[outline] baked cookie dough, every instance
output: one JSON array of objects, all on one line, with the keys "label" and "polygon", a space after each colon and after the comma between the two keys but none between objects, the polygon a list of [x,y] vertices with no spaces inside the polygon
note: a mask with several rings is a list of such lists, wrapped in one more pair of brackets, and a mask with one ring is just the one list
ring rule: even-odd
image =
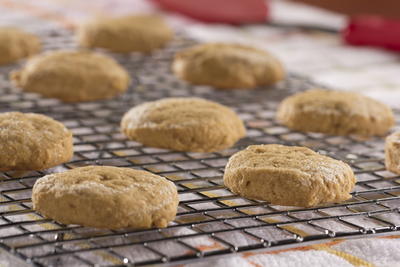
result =
[{"label": "baked cookie dough", "polygon": [[5,113],[0,113],[0,149],[1,153],[0,160],[0,171],[17,171],[40,170],[46,169],[69,161],[73,155],[73,144],[72,133],[61,123],[43,115],[31,113],[9,112]]},{"label": "baked cookie dough", "polygon": [[386,105],[371,98],[357,93],[331,90],[313,89],[290,96],[283,100],[278,108],[277,117],[278,121],[290,128],[295,130],[307,132],[317,132],[335,135],[355,135],[364,137],[375,136],[383,136],[394,124],[394,117],[391,109]]},{"label": "baked cookie dough", "polygon": [[173,32],[163,20],[163,19],[155,15],[131,15],[114,18],[98,18],[80,26],[78,32],[78,42],[82,47],[93,48],[104,48],[114,52],[126,53],[133,52],[141,52],[148,53],[162,47],[173,38]]},{"label": "baked cookie dough", "polygon": [[213,43],[198,45],[180,52],[176,54],[172,65],[172,69],[176,76],[193,84],[200,85],[208,85],[222,89],[230,89],[234,88],[243,89],[250,89],[260,86],[271,85],[283,79],[285,75],[282,65],[279,60],[272,55],[262,50],[247,46],[235,44]]},{"label": "baked cookie dough", "polygon": [[40,55],[30,59],[22,69],[11,74],[11,78],[17,86],[26,91],[38,93],[46,97],[56,98],[66,102],[72,102],[91,101],[112,98],[126,91],[129,85],[130,79],[129,75],[126,70],[110,57],[96,53],[84,51],[56,51]]},{"label": "baked cookie dough", "polygon": [[395,132],[387,137],[385,143],[385,162],[386,168],[390,171],[395,173],[400,174],[400,132]]},{"label": "baked cookie dough", "polygon": [[47,218],[53,219],[64,224],[77,224],[90,227],[113,229],[130,228],[142,229],[156,227],[166,227],[169,221],[174,220],[179,200],[177,190],[173,183],[162,177],[145,171],[107,166],[88,166],[74,169],[61,173],[47,175],[37,180],[33,188],[32,194],[33,208]]},{"label": "baked cookie dough", "polygon": [[0,27],[0,65],[3,65],[15,62],[20,59],[28,57],[33,55],[37,53],[41,50],[41,45],[40,41],[38,37],[30,33],[21,30],[17,28],[9,27]]},{"label": "baked cookie dough", "polygon": [[245,136],[245,128],[242,121],[234,111],[227,107],[214,102],[199,98],[168,98],[151,102],[147,102],[132,108],[123,117],[121,123],[122,132],[130,139],[140,142],[146,146],[164,148],[180,151],[201,152],[211,152],[221,150],[230,147],[240,139]]},{"label": "baked cookie dough", "polygon": [[352,170],[348,165],[341,161],[330,158],[319,154],[305,147],[287,146],[273,144],[271,145],[253,145],[233,155],[229,160],[226,166],[223,179],[226,186],[233,192],[245,197],[252,199],[264,200],[277,205],[308,207],[314,206],[325,203],[337,202],[346,200],[351,197],[349,193],[355,185],[356,179]]}]

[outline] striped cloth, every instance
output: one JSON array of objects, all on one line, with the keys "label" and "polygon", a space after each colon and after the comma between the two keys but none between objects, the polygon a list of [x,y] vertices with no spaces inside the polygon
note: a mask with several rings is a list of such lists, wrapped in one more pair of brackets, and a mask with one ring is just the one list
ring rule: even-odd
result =
[{"label": "striped cloth", "polygon": [[312,245],[268,252],[263,252],[245,253],[241,255],[211,261],[175,266],[190,267],[205,267],[209,266],[228,267],[280,267],[287,266],[294,267],[313,266],[336,267],[347,267],[358,266],[371,267],[378,266],[393,267],[400,266],[400,236],[345,240],[333,241],[321,244]]}]

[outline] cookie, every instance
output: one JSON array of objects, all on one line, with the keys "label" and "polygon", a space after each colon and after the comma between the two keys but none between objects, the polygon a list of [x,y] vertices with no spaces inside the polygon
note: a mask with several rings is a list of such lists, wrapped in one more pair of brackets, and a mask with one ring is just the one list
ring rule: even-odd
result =
[{"label": "cookie", "polygon": [[319,154],[305,147],[287,146],[273,144],[271,145],[252,145],[232,156],[227,163],[223,179],[226,186],[233,192],[248,198],[268,201],[272,204],[289,206],[310,207],[325,203],[337,202],[346,200],[351,197],[349,193],[355,185],[356,179],[352,170],[346,163]]},{"label": "cookie", "polygon": [[331,90],[314,89],[299,93],[288,97],[282,101],[278,109],[277,118],[281,123],[294,130],[306,132],[317,132],[335,135],[355,135],[363,137],[376,136],[383,136],[394,124],[394,117],[391,109],[386,105],[366,96],[357,93]]},{"label": "cookie", "polygon": [[211,152],[221,150],[229,147],[236,143],[239,139],[245,136],[245,128],[242,121],[233,110],[220,104],[200,98],[167,98],[161,100],[144,103],[133,108],[124,115],[121,124],[122,131],[128,138],[144,144],[146,146],[164,148],[180,151],[203,152]]},{"label": "cookie", "polygon": [[173,183],[162,177],[146,171],[107,166],[88,166],[74,169],[61,173],[47,175],[37,180],[33,188],[32,194],[33,208],[47,218],[53,219],[64,224],[77,224],[90,227],[112,229],[131,228],[140,229],[156,227],[166,227],[169,221],[174,220],[179,200],[177,190]]},{"label": "cookie", "polygon": [[11,78],[15,85],[28,92],[34,92],[46,97],[56,98],[66,102],[75,102],[99,100],[112,98],[126,91],[129,85],[130,80],[129,73],[112,58],[96,53],[81,51],[56,51],[40,55],[30,59],[22,69],[11,74]]},{"label": "cookie", "polygon": [[208,85],[222,89],[231,89],[235,88],[242,89],[249,89],[261,86],[271,85],[283,79],[285,75],[283,67],[279,60],[269,53],[252,47],[235,44],[213,43],[209,43],[195,46],[177,53],[175,56],[172,66],[173,71],[177,77],[196,85]]},{"label": "cookie", "polygon": [[400,174],[400,132],[395,132],[387,137],[385,143],[385,162],[386,168],[390,171],[395,173]]},{"label": "cookie", "polygon": [[73,155],[73,144],[72,133],[61,123],[43,115],[31,113],[9,112],[5,113],[0,113],[0,149],[1,153],[0,162],[0,171],[18,171],[41,170],[49,168],[69,161]]},{"label": "cookie", "polygon": [[0,65],[9,64],[15,62],[19,60],[33,55],[37,53],[41,50],[41,45],[40,41],[38,37],[30,33],[28,33],[17,28],[7,27],[0,27]]},{"label": "cookie", "polygon": [[173,38],[173,32],[163,20],[163,19],[155,15],[131,15],[114,18],[98,18],[80,26],[78,32],[78,42],[82,47],[93,48],[104,48],[110,51],[122,53],[137,52],[141,52],[148,53],[162,47]]}]

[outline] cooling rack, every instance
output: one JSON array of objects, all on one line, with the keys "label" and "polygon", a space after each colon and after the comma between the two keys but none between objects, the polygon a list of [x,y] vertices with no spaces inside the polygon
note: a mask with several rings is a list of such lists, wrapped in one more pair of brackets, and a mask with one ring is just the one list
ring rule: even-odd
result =
[{"label": "cooling rack", "polygon": [[[69,163],[44,171],[23,173],[19,172],[0,173],[0,247],[29,265],[40,266],[141,266],[155,264],[174,264],[260,249],[269,250],[322,241],[332,238],[344,238],[397,232],[400,226],[400,177],[385,170],[383,160],[383,139],[360,140],[352,137],[341,137],[312,133],[293,132],[277,123],[274,118],[277,105],[282,98],[292,93],[317,86],[303,77],[289,74],[286,80],[275,86],[247,91],[221,91],[205,86],[191,86],[175,78],[170,72],[170,62],[175,51],[193,44],[191,40],[179,36],[168,47],[149,56],[134,54],[127,56],[113,55],[130,73],[133,78],[133,84],[125,95],[112,100],[77,104],[65,104],[53,99],[46,99],[32,93],[21,93],[8,82],[8,73],[18,65],[2,67],[0,71],[0,112],[11,111],[36,112],[50,116],[64,123],[74,134],[75,156]],[[112,231],[87,228],[76,225],[63,225],[43,217],[32,210],[31,189],[36,180],[44,175],[86,165],[108,165],[144,169],[168,178],[176,184],[181,200],[176,218],[168,228],[137,231],[133,230]],[[356,173],[358,181],[351,199],[344,203],[308,208],[284,207],[242,198],[233,194],[223,186],[222,174],[229,156],[251,144],[274,143],[307,146],[321,153],[348,162]],[[248,129],[247,136],[232,148],[214,153],[187,153],[147,147],[126,139],[119,131],[119,124],[122,114],[135,104],[172,96],[197,96],[213,100],[230,106],[236,110],[244,120]],[[70,33],[51,30],[44,30],[38,33],[42,36],[46,50],[75,47]],[[396,110],[397,124],[400,117]]]}]

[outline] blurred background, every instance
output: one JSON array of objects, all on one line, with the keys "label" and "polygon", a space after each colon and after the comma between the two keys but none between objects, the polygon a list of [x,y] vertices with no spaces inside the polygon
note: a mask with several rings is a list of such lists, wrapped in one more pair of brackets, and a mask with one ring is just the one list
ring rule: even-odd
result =
[{"label": "blurred background", "polygon": [[[302,0],[294,1],[272,0],[184,0],[102,0],[90,1],[68,0],[42,0],[38,1],[22,0],[0,0],[1,24],[6,24],[17,16],[22,25],[24,20],[29,21],[25,27],[59,26],[72,31],[77,24],[95,15],[115,15],[156,12],[161,13],[176,30],[200,41],[221,41],[247,44],[266,49],[276,54],[284,63],[288,71],[304,75],[321,84],[331,88],[358,91],[394,106],[399,106],[400,92],[400,68],[398,52],[400,48],[400,2],[396,0],[379,1],[347,0]],[[37,24],[32,23],[32,17],[36,18]]]}]

